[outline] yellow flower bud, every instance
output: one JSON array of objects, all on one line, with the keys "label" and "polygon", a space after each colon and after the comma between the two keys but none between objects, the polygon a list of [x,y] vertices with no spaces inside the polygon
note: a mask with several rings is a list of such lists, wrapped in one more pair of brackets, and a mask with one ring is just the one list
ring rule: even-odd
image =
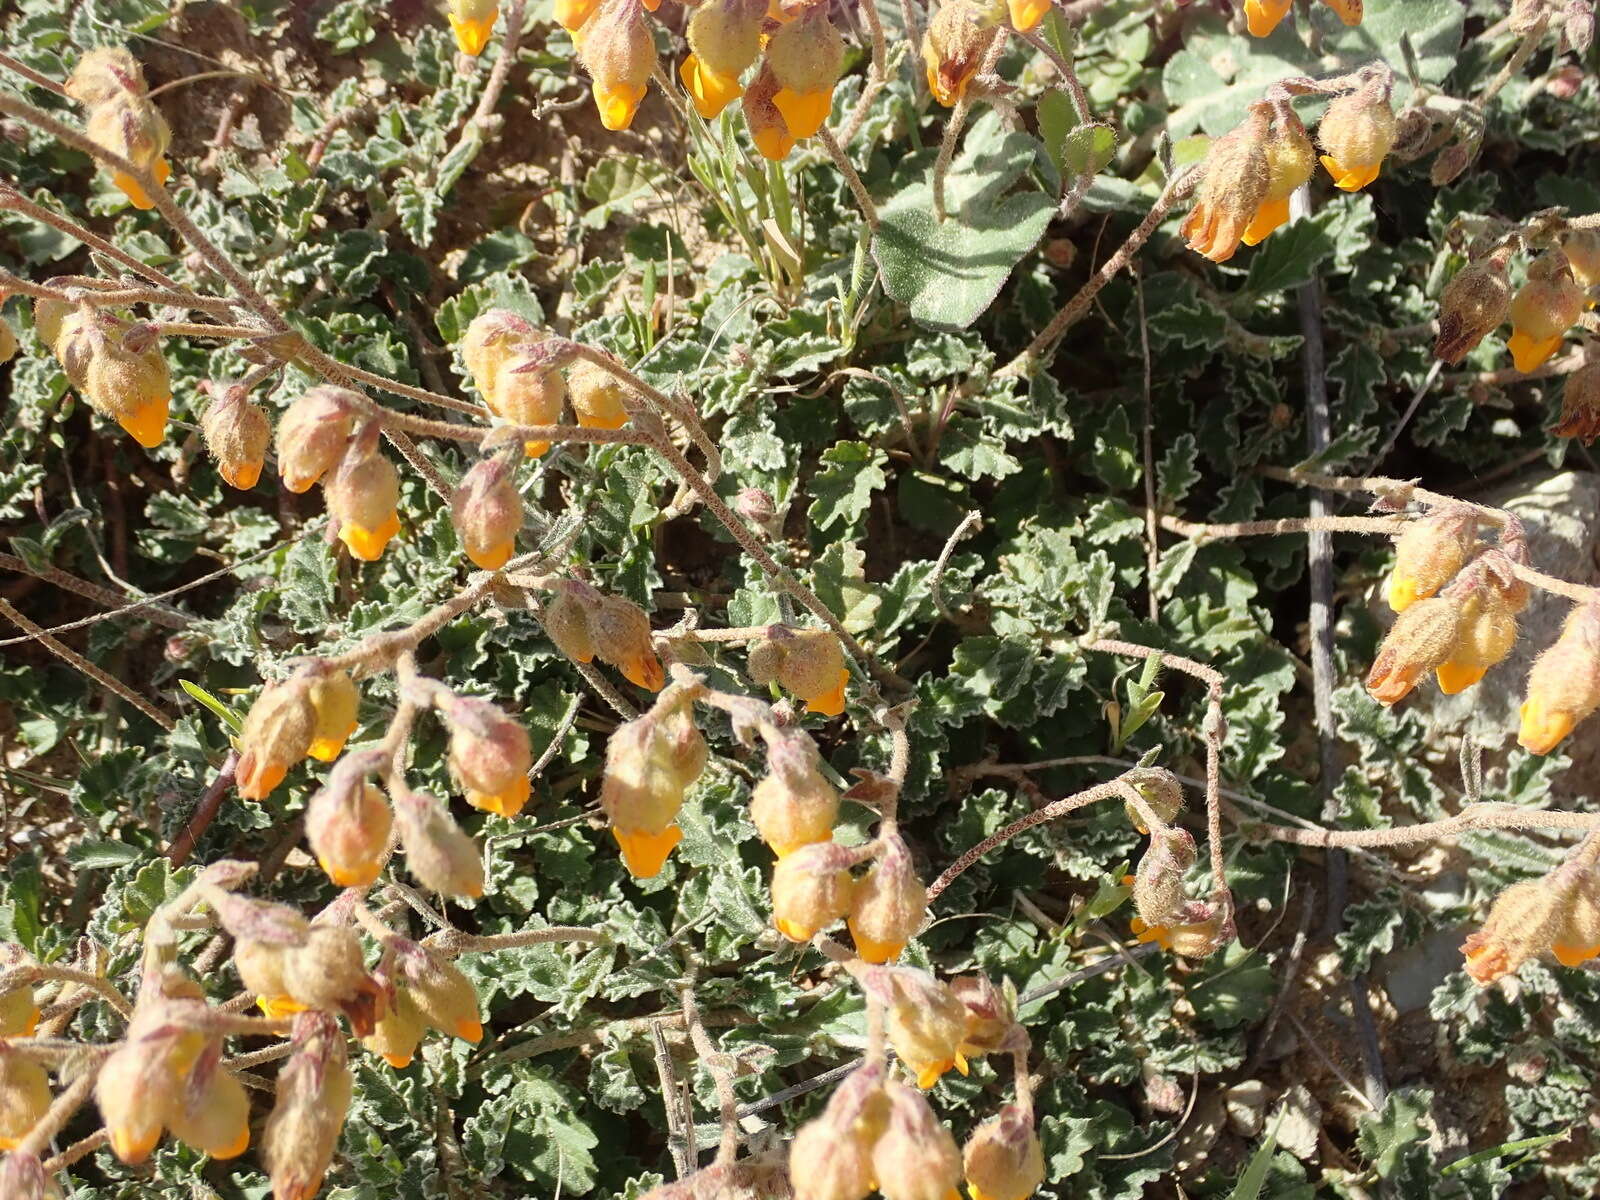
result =
[{"label": "yellow flower bud", "polygon": [[887,1125],[873,1147],[874,1171],[883,1200],[950,1200],[961,1178],[961,1157],[949,1130],[941,1124],[923,1095],[892,1081],[884,1085],[888,1103]]},{"label": "yellow flower bud", "polygon": [[[16,1037],[31,1037],[37,1025],[40,1011],[35,1001],[33,984],[25,984],[0,993],[0,1039]],[[34,965],[34,958],[18,943],[0,943],[0,976],[17,968]]]},{"label": "yellow flower bud", "polygon": [[1600,604],[1590,603],[1573,608],[1558,639],[1540,655],[1529,672],[1525,700],[1521,708],[1519,743],[1533,754],[1547,754],[1600,706]]},{"label": "yellow flower bud", "polygon": [[1010,1048],[1013,1037],[1018,1031],[1012,1004],[1007,994],[985,975],[961,976],[949,982],[950,990],[963,1005],[965,1012],[964,1030],[958,1050],[967,1060]]},{"label": "yellow flower bud", "polygon": [[81,309],[75,321],[63,321],[57,348],[68,374],[96,413],[115,421],[146,449],[159,445],[164,436],[171,395],[169,372],[150,327],[133,326],[124,333],[87,309]]},{"label": "yellow flower bud", "polygon": [[1249,246],[1258,244],[1288,220],[1290,198],[1294,191],[1310,179],[1316,167],[1316,153],[1303,124],[1290,106],[1285,104],[1274,107],[1272,125],[1263,147],[1267,168],[1266,190],[1247,227],[1240,235],[1240,241]]},{"label": "yellow flower bud", "polygon": [[278,1074],[276,1103],[262,1133],[262,1158],[272,1182],[275,1200],[314,1200],[337,1147],[352,1095],[352,1078],[346,1062],[344,1042],[333,1022],[312,1013],[298,1019],[295,1028],[296,1050]]},{"label": "yellow flower bud", "polygon": [[782,161],[794,147],[795,139],[782,113],[775,104],[775,98],[781,87],[767,62],[763,61],[755,76],[743,93],[741,107],[753,142],[758,152],[765,158],[772,161]]},{"label": "yellow flower bud", "polygon": [[310,700],[311,678],[302,672],[286,680],[268,684],[255,701],[245,719],[239,739],[240,758],[235,770],[239,793],[244,799],[261,800],[272,792],[285,776],[288,769],[307,755],[316,733],[316,715]]},{"label": "yellow flower bud", "polygon": [[1245,0],[1245,10],[1248,30],[1251,35],[1258,38],[1270,35],[1288,12],[1291,6],[1291,0]]},{"label": "yellow flower bud", "polygon": [[197,1091],[192,1084],[173,1097],[167,1123],[174,1137],[195,1149],[216,1159],[230,1159],[242,1154],[249,1144],[249,1102],[243,1084],[215,1063],[210,1070],[205,1083]]},{"label": "yellow flower bud", "polygon": [[1390,85],[1386,79],[1374,79],[1357,90],[1340,96],[1330,104],[1318,125],[1318,139],[1325,153],[1320,159],[1332,176],[1336,187],[1348,191],[1357,191],[1368,185],[1377,177],[1383,161],[1392,148],[1398,131],[1398,124],[1389,101]]},{"label": "yellow flower bud", "polygon": [[774,681],[808,704],[806,711],[832,717],[842,713],[849,674],[837,636],[828,630],[793,630],[783,626],[770,626],[765,638],[751,646],[750,663],[751,676],[758,684]]},{"label": "yellow flower bud", "polygon": [[926,888],[916,874],[908,848],[898,835],[890,834],[884,838],[877,857],[858,886],[850,909],[848,923],[859,956],[870,963],[883,963],[898,957],[908,942],[920,929],[926,917],[927,905]]},{"label": "yellow flower bud", "polygon": [[517,346],[536,343],[544,336],[530,321],[509,310],[491,307],[472,319],[458,347],[473,384],[491,410],[497,412],[495,392],[500,367],[518,354]]},{"label": "yellow flower bud", "polygon": [[1527,279],[1510,303],[1509,316],[1514,330],[1507,343],[1517,370],[1524,372],[1532,371],[1552,356],[1559,348],[1566,332],[1577,321],[1583,310],[1584,294],[1574,278],[1566,256],[1559,250],[1550,250],[1530,264]]},{"label": "yellow flower bud", "polygon": [[768,773],[754,788],[750,806],[751,818],[762,838],[780,859],[805,845],[831,840],[833,825],[839,811],[839,794],[822,775],[815,745],[804,735],[789,733],[769,742],[767,755]]},{"label": "yellow flower bud", "polygon": [[114,1153],[125,1163],[144,1162],[159,1141],[165,1125],[167,1109],[180,1081],[171,1070],[167,1056],[159,1052],[159,1047],[130,1040],[106,1058],[96,1079],[95,1095]]},{"label": "yellow flower bud", "polygon": [[253,488],[259,479],[272,433],[270,423],[262,410],[248,401],[242,388],[225,386],[221,396],[210,404],[202,418],[201,426],[207,449],[217,461],[219,472],[227,483],[241,490]]},{"label": "yellow flower bud", "polygon": [[850,907],[856,886],[848,870],[858,857],[855,852],[829,841],[805,846],[778,860],[774,867],[770,886],[774,925],[786,938],[798,942],[806,941],[844,916]]},{"label": "yellow flower bud", "polygon": [[332,882],[338,887],[366,887],[374,881],[381,870],[393,822],[390,808],[378,786],[359,778],[334,778],[312,798],[306,810],[305,823],[307,839],[319,864]]},{"label": "yellow flower bud", "polygon": [[[1157,769],[1131,771],[1130,784],[1160,820],[1169,824],[1184,807],[1184,798],[1181,785],[1169,772]],[[1129,800],[1124,800],[1124,811],[1128,820],[1141,835],[1150,835],[1142,812]]]},{"label": "yellow flower bud", "polygon": [[890,968],[880,977],[886,986],[886,1024],[889,1040],[899,1058],[913,1073],[919,1087],[925,1090],[934,1086],[942,1075],[953,1067],[966,1076],[969,1067],[960,1048],[965,1038],[967,1023],[967,1007],[950,987],[923,971],[906,968]]},{"label": "yellow flower bud", "polygon": [[406,986],[399,986],[370,1035],[362,1039],[362,1046],[381,1057],[396,1070],[404,1069],[410,1064],[427,1029],[427,1024]]},{"label": "yellow flower bud", "polygon": [[1600,875],[1589,854],[1582,850],[1542,878],[1516,884],[1498,895],[1482,928],[1468,936],[1462,946],[1467,973],[1481,986],[1518,970],[1523,963],[1551,951],[1563,965],[1574,966],[1600,953]]},{"label": "yellow flower bud", "polygon": [[10,361],[15,355],[19,348],[18,340],[10,325],[4,321],[0,321],[0,364]]},{"label": "yellow flower bud", "polygon": [[[567,389],[578,424],[583,427],[603,429],[619,429],[629,421],[629,414],[624,402],[627,392],[620,380],[604,368],[586,359],[579,359],[567,371]],[[696,16],[706,10],[696,9]]]},{"label": "yellow flower bud", "polygon": [[[565,383],[560,372],[545,366],[530,356],[513,353],[499,366],[492,392],[491,408],[505,421],[515,426],[538,426],[559,424],[565,393]],[[526,457],[538,457],[549,449],[550,442],[530,440],[523,442]]]},{"label": "yellow flower bud", "polygon": [[1392,705],[1410,693],[1422,676],[1448,659],[1456,643],[1463,615],[1461,600],[1441,594],[1418,601],[1401,612],[1380,648],[1365,682],[1366,690],[1383,705]]},{"label": "yellow flower bud", "polygon": [[397,508],[400,491],[400,481],[396,468],[376,450],[376,430],[374,426],[369,436],[358,435],[324,488],[330,516],[337,523],[339,536],[355,559],[371,562],[379,559],[388,543],[400,530]]},{"label": "yellow flower bud", "polygon": [[362,397],[347,389],[323,385],[308,390],[290,405],[279,422],[275,442],[279,473],[286,488],[295,493],[303,493],[320,480],[344,455]]},{"label": "yellow flower bud", "polygon": [[1448,364],[1458,363],[1505,320],[1511,300],[1511,287],[1506,274],[1511,250],[1503,245],[1486,257],[1470,263],[1455,274],[1445,288],[1440,299],[1439,331],[1434,348],[1434,357]]},{"label": "yellow flower bud", "polygon": [[512,557],[516,537],[524,522],[523,504],[515,484],[512,468],[501,455],[496,455],[474,465],[462,478],[451,498],[451,520],[468,558],[483,570],[497,570]]},{"label": "yellow flower bud", "polygon": [[831,110],[832,95],[843,65],[844,41],[828,18],[828,5],[815,3],[794,21],[781,25],[766,47],[766,61],[780,87],[771,99],[782,116],[790,134],[798,141],[814,136],[825,122]]},{"label": "yellow flower bud", "polygon": [[1270,170],[1265,146],[1270,125],[1269,113],[1263,105],[1253,108],[1243,123],[1211,144],[1205,160],[1204,171],[1192,210],[1179,228],[1189,248],[1216,263],[1230,260],[1259,210],[1268,197]]},{"label": "yellow flower bud", "polygon": [[506,715],[494,704],[480,698],[453,696],[439,707],[450,728],[449,764],[470,805],[509,818],[519,814],[531,794],[529,775],[532,765],[531,743],[526,728]]},{"label": "yellow flower bud", "polygon": [[1521,606],[1496,579],[1492,573],[1483,571],[1463,589],[1460,625],[1456,642],[1446,660],[1437,667],[1436,674],[1441,691],[1447,694],[1456,694],[1480,681],[1488,669],[1503,660],[1513,647],[1517,634],[1517,609]]},{"label": "yellow flower bud", "polygon": [[593,660],[595,652],[590,616],[598,609],[600,595],[591,586],[575,581],[563,581],[558,584],[544,609],[542,619],[546,633],[563,655],[576,662],[588,663]]},{"label": "yellow flower bud", "polygon": [[449,0],[447,15],[459,49],[465,54],[474,58],[481,54],[490,39],[498,11],[496,0]]},{"label": "yellow flower bud", "polygon": [[700,115],[707,120],[714,119],[726,105],[743,94],[738,78],[755,60],[761,49],[761,31],[766,8],[765,0],[708,0],[694,9],[685,31],[691,52],[680,68],[680,76]]},{"label": "yellow flower bud", "polygon": [[1007,0],[1008,17],[1013,28],[1020,32],[1026,33],[1036,27],[1050,11],[1052,6],[1051,0]]},{"label": "yellow flower bud", "polygon": [[1395,542],[1395,562],[1387,586],[1387,602],[1396,613],[1404,611],[1418,600],[1433,596],[1458,574],[1476,543],[1477,522],[1473,510],[1463,505],[1438,507],[1408,524]]},{"label": "yellow flower bud", "polygon": [[52,1100],[47,1071],[21,1051],[9,1047],[0,1040],[0,1151],[13,1151],[49,1109]]},{"label": "yellow flower bud", "polygon": [[1044,1181],[1044,1166],[1041,1146],[1029,1114],[1016,1105],[1006,1105],[995,1118],[980,1125],[973,1131],[963,1151],[963,1168],[971,1200],[1026,1200]]},{"label": "yellow flower bud", "polygon": [[424,887],[448,896],[478,899],[484,890],[484,867],[479,849],[460,828],[445,808],[430,796],[403,790],[393,797],[394,811],[408,869]]},{"label": "yellow flower bud", "polygon": [[1600,359],[1586,364],[1567,377],[1563,389],[1561,413],[1557,422],[1550,432],[1558,436],[1581,439],[1586,446],[1591,445],[1600,434]]},{"label": "yellow flower bud", "polygon": [[578,58],[592,78],[592,91],[603,127],[613,131],[628,129],[647,90],[647,84],[657,65],[656,49],[639,0],[605,0],[582,28],[578,44]]},{"label": "yellow flower bud", "polygon": [[884,1095],[882,1069],[875,1066],[862,1066],[846,1078],[833,1093],[821,1115],[798,1128],[790,1148],[788,1173],[796,1200],[863,1200],[876,1189],[872,1157],[872,1149],[887,1120],[887,1101]]},{"label": "yellow flower bud", "polygon": [[405,987],[425,1023],[438,1031],[475,1043],[481,1041],[483,1030],[479,1013],[479,999],[474,985],[456,966],[419,943],[407,943],[399,957]]},{"label": "yellow flower bud", "polygon": [[923,37],[921,51],[930,90],[940,104],[951,107],[963,96],[999,31],[999,12],[993,4],[970,0],[945,0],[934,14]]},{"label": "yellow flower bud", "polygon": [[1171,923],[1188,900],[1184,885],[1185,875],[1196,862],[1197,854],[1193,837],[1185,830],[1169,827],[1152,836],[1150,845],[1138,864],[1133,885],[1132,898],[1139,917],[1150,927]]},{"label": "yellow flower bud", "polygon": [[682,835],[675,822],[687,788],[698,778],[708,757],[707,745],[694,725],[689,704],[685,701],[660,712],[655,709],[616,728],[608,742],[600,800],[630,873],[641,879],[657,875]]},{"label": "yellow flower bud", "polygon": [[348,672],[338,669],[314,672],[307,696],[313,712],[313,735],[306,754],[321,761],[330,762],[338,757],[344,745],[359,723],[359,693]]},{"label": "yellow flower bud", "polygon": [[[1560,245],[1567,258],[1575,279],[1586,291],[1600,283],[1600,230],[1570,230],[1561,236]],[[35,303],[36,326],[38,322],[37,313],[40,301]]]},{"label": "yellow flower bud", "polygon": [[[161,185],[170,177],[170,169],[164,158],[171,139],[170,128],[148,97],[141,67],[124,48],[106,48],[89,52],[78,63],[64,90],[88,109],[86,133],[99,147],[125,158]],[[113,182],[137,209],[147,210],[155,206],[139,181],[121,171],[113,171]]]},{"label": "yellow flower bud", "polygon": [[652,691],[659,691],[665,684],[665,672],[653,649],[649,618],[640,607],[618,595],[603,596],[590,616],[590,626],[595,654],[602,660],[617,667],[631,683]]}]

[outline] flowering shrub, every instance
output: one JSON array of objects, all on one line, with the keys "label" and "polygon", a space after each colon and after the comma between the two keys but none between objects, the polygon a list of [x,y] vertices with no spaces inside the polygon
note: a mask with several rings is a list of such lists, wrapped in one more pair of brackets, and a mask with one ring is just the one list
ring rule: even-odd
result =
[{"label": "flowering shrub", "polygon": [[[1024,1200],[1029,1197],[1592,1194],[1600,1185],[1590,1058],[1600,1030],[1600,823],[1585,770],[1600,702],[1600,592],[1587,577],[1593,540],[1556,562],[1545,518],[1478,485],[1545,463],[1600,516],[1587,446],[1600,432],[1600,363],[1589,348],[1600,262],[1588,0],[1348,0],[1181,8],[1138,0],[506,2],[177,5],[18,0],[0,56],[0,353],[7,387],[0,488],[7,867],[0,881],[0,1198],[568,1195]],[[1485,718],[1463,732],[1442,695]]]}]

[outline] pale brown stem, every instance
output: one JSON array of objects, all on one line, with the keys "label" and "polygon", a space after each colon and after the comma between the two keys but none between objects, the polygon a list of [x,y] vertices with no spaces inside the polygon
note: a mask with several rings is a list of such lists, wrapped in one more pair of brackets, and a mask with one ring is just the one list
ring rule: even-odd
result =
[{"label": "pale brown stem", "polygon": [[870,231],[876,231],[879,223],[877,210],[863,182],[844,150],[828,128],[825,126],[818,130],[817,137],[845,179]]},{"label": "pale brown stem", "polygon": [[737,1112],[737,1102],[729,1056],[717,1049],[704,1028],[691,985],[685,985],[680,990],[685,1021],[698,1057],[712,1077],[718,1097],[721,1130],[715,1164],[726,1166],[735,1160],[740,1139]]},{"label": "pale brown stem", "polygon": [[125,595],[81,579],[55,567],[35,568],[22,559],[8,554],[0,553],[0,568],[35,577],[110,607],[114,612],[101,615],[110,616],[135,611],[145,611],[145,617],[153,623],[175,630],[187,628],[190,622],[188,617],[160,603],[161,596],[149,597],[130,605]]},{"label": "pale brown stem", "polygon": [[0,597],[0,616],[4,616],[19,628],[74,669],[129,703],[169,733],[176,727],[172,717],[126,685],[59,641],[4,599]]},{"label": "pale brown stem", "polygon": [[500,950],[555,943],[578,942],[594,944],[606,942],[609,936],[605,931],[597,928],[577,926],[551,926],[542,928],[490,935],[474,935],[454,929],[444,930],[429,936],[424,942],[427,946],[448,957],[455,957],[467,953],[487,953]]},{"label": "pale brown stem", "polygon": [[30,82],[63,98],[69,98],[65,87],[9,55],[0,53],[0,66],[22,76]]},{"label": "pale brown stem", "polygon": [[[860,11],[869,31],[871,54],[869,71],[862,93],[840,133],[839,146],[848,147],[864,123],[872,104],[887,81],[887,50],[885,34],[877,10],[877,0],[861,0]],[[915,46],[918,40],[914,25],[907,19],[907,35]]]},{"label": "pale brown stem", "polygon": [[1454,817],[1438,821],[1386,829],[1348,830],[1306,829],[1247,821],[1241,822],[1241,830],[1272,840],[1318,848],[1363,848],[1398,846],[1439,839],[1475,829],[1493,828],[1530,830],[1535,829],[1584,832],[1591,835],[1600,830],[1600,814],[1525,809],[1519,806],[1486,803],[1471,806]]}]

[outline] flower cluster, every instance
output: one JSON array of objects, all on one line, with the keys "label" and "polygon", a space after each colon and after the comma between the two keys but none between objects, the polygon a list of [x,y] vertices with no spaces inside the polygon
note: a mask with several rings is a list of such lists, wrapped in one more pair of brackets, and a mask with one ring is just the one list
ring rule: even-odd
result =
[{"label": "flower cluster", "polygon": [[[1251,104],[1244,122],[1212,143],[1205,158],[1193,208],[1179,229],[1189,248],[1217,263],[1230,259],[1240,244],[1255,245],[1287,221],[1290,194],[1312,178],[1318,158],[1307,131],[1287,97]],[[1355,192],[1373,182],[1395,142],[1399,126],[1390,101],[1392,78],[1387,69],[1374,69],[1358,74],[1356,86],[1333,99],[1317,125],[1317,138],[1323,150],[1320,160],[1339,189]]]},{"label": "flower cluster", "polygon": [[552,584],[552,594],[542,614],[547,634],[564,655],[576,662],[587,664],[597,658],[618,668],[629,681],[651,691],[660,691],[665,684],[665,671],[654,649],[649,617],[639,606],[620,596],[602,593],[580,580],[563,580]]},{"label": "flower cluster", "polygon": [[[1440,298],[1439,330],[1433,356],[1448,364],[1458,363],[1485,338],[1509,319],[1513,330],[1507,342],[1516,370],[1530,372],[1554,355],[1583,312],[1592,274],[1580,281],[1572,258],[1559,246],[1548,249],[1528,264],[1525,283],[1513,292],[1508,276],[1512,247],[1502,244],[1459,270],[1447,284]],[[1586,377],[1574,389],[1569,381],[1567,401],[1559,434],[1592,438],[1592,406],[1586,394],[1595,384]]]},{"label": "flower cluster", "polygon": [[[165,156],[172,136],[167,123],[147,96],[147,88],[140,65],[127,50],[119,47],[102,47],[82,55],[65,85],[66,94],[85,107],[87,136],[98,146],[123,159],[161,187],[171,175]],[[111,180],[135,208],[149,210],[155,204],[138,178],[116,169]]]},{"label": "flower cluster", "polygon": [[142,446],[152,449],[164,439],[171,397],[170,375],[154,327],[144,323],[131,323],[104,312],[85,301],[75,304],[51,299],[39,299],[34,308],[35,330],[57,359],[69,381],[99,415],[117,423]]},{"label": "flower cluster", "polygon": [[1189,896],[1185,878],[1198,859],[1193,835],[1168,824],[1184,806],[1180,783],[1166,771],[1149,769],[1136,773],[1124,804],[1129,820],[1151,840],[1129,882],[1135,913],[1130,926],[1141,944],[1153,942],[1165,950],[1190,958],[1206,958],[1233,939],[1232,901],[1224,890],[1204,900]]},{"label": "flower cluster", "polygon": [[1027,34],[1037,27],[1052,6],[1046,0],[952,0],[941,0],[931,18],[920,48],[929,89],[939,103],[951,108],[964,96],[1006,26],[1018,33]]},{"label": "flower cluster", "polygon": [[1496,898],[1484,927],[1468,936],[1462,947],[1468,974],[1482,986],[1517,970],[1525,962],[1549,952],[1563,965],[1575,966],[1600,955],[1600,865],[1600,843],[1591,837],[1563,864],[1541,878],[1513,885]]}]

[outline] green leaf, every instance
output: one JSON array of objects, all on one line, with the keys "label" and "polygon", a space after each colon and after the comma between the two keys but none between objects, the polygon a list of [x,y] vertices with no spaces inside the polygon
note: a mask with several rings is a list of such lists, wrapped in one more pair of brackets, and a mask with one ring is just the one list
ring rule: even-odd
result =
[{"label": "green leaf", "polygon": [[1253,295],[1262,296],[1288,290],[1308,281],[1319,265],[1333,255],[1337,246],[1328,228],[1335,217],[1327,210],[1312,217],[1290,222],[1254,249],[1245,288]]},{"label": "green leaf", "polygon": [[1055,208],[1054,198],[1021,181],[1039,151],[1039,143],[1023,133],[1001,133],[998,116],[989,112],[968,131],[965,146],[948,174],[945,191],[947,212],[944,222],[935,220],[931,177],[904,189],[880,209],[880,226],[871,246],[888,296],[909,306],[913,319],[937,329],[962,329],[972,324],[995,299],[1015,265],[1038,243]]},{"label": "green leaf", "polygon": [[1359,1120],[1357,1145],[1363,1157],[1381,1178],[1388,1179],[1398,1174],[1406,1156],[1425,1142],[1429,1135],[1424,1119],[1428,1113],[1433,1099],[1432,1090],[1422,1087],[1408,1087],[1389,1092],[1380,1111],[1363,1113]]},{"label": "green leaf", "polygon": [[137,847],[116,841],[90,839],[73,844],[69,849],[67,857],[79,869],[100,869],[124,866],[141,858],[144,852]]},{"label": "green leaf", "polygon": [[1086,124],[1072,130],[1065,138],[1061,148],[1061,159],[1065,172],[1073,177],[1099,174],[1110,162],[1116,153],[1117,141],[1114,129],[1106,124]]},{"label": "green leaf", "polygon": [[1258,1200],[1276,1149],[1278,1131],[1284,1116],[1284,1109],[1280,1108],[1262,1143],[1256,1150],[1227,1200]]},{"label": "green leaf", "polygon": [[830,529],[837,524],[855,526],[871,504],[872,494],[888,482],[884,469],[888,457],[882,451],[863,442],[838,442],[820,456],[821,466],[812,479],[810,489],[813,500],[807,511],[811,521],[818,530]]},{"label": "green leaf", "polygon": [[224,722],[232,733],[236,735],[242,732],[243,720],[225,703],[198,685],[186,679],[180,679],[179,682],[184,691]]}]

